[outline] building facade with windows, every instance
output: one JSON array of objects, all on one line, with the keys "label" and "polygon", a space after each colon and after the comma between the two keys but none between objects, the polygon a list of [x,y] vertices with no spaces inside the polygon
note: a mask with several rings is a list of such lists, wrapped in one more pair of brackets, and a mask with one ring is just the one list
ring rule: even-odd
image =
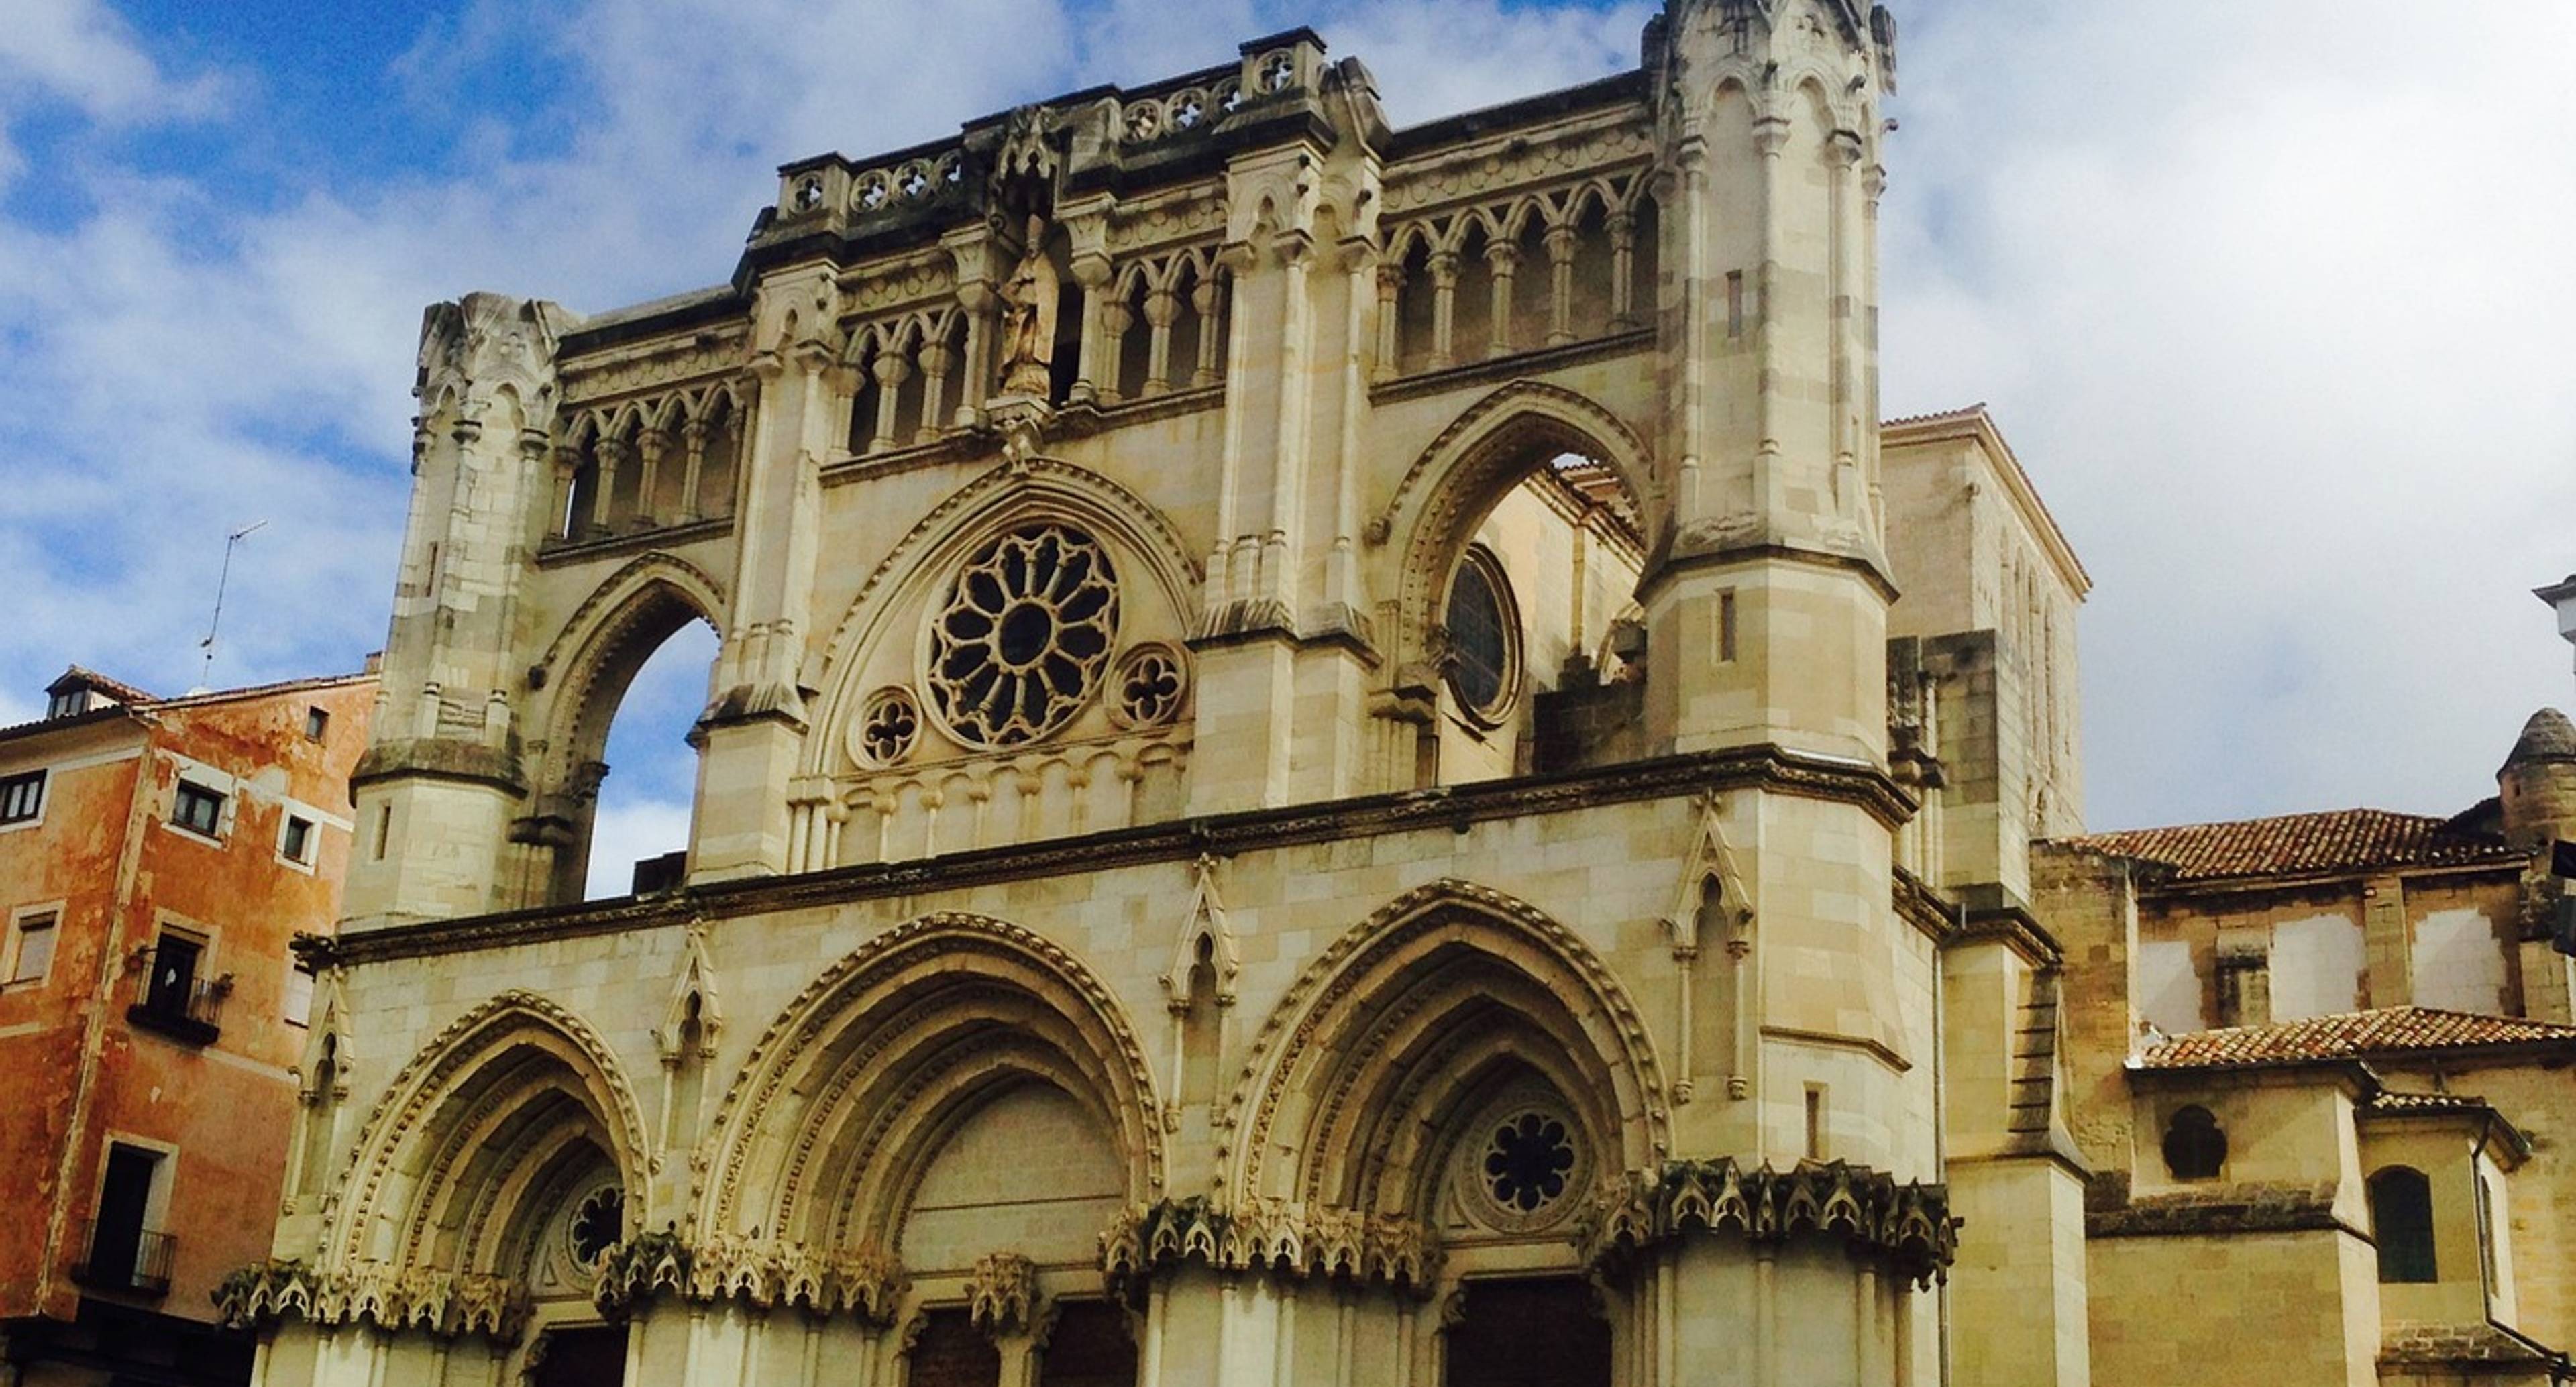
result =
[{"label": "building facade with windows", "polygon": [[[341,932],[326,946],[294,1166],[273,1253],[223,1288],[227,1313],[261,1332],[263,1387],[375,1383],[1917,1383],[1939,1377],[1952,1315],[2021,1316],[2044,1361],[2081,1342],[2081,1182],[2051,1149],[1998,1144],[1945,1186],[1942,1074],[2012,1075],[2008,1028],[2053,960],[2037,931],[1962,931],[1952,890],[2026,894],[2029,839],[2079,829],[2072,616],[2089,580],[1983,410],[1881,424],[1876,410],[1874,216],[1894,22],[1839,0],[1761,6],[1674,0],[1624,75],[1405,130],[1389,127],[1366,69],[1303,29],[1255,41],[1208,70],[997,113],[920,149],[791,163],[724,287],[594,316],[486,293],[430,308],[421,340],[416,482]],[[662,639],[695,620],[717,628],[684,879],[628,899],[582,901],[608,726],[623,688]],[[1982,1046],[1945,1039],[1942,998],[1995,1028]],[[1962,1255],[1964,1235],[2015,1247],[2008,1277]]]},{"label": "building facade with windows", "polygon": [[372,674],[162,699],[77,668],[52,684],[45,718],[0,731],[0,1109],[0,1204],[12,1214],[0,1235],[0,1358],[24,1384],[241,1382],[250,1370],[250,1338],[221,1329],[208,1294],[224,1275],[263,1250],[285,1166],[313,980],[287,947],[295,933],[328,934],[336,917],[352,827],[346,780],[366,742],[376,683]]}]

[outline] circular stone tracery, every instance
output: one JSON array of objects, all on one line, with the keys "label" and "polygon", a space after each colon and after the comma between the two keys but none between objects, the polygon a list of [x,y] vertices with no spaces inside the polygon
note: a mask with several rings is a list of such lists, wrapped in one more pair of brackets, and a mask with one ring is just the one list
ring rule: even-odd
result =
[{"label": "circular stone tracery", "polygon": [[1577,1157],[1564,1121],[1540,1112],[1525,1112],[1496,1126],[1488,1142],[1481,1165],[1488,1192],[1499,1207],[1521,1214],[1532,1214],[1563,1196]]},{"label": "circular stone tracery", "polygon": [[615,1185],[593,1191],[579,1203],[567,1223],[567,1237],[574,1264],[584,1270],[595,1270],[604,1254],[621,1240],[623,1212],[622,1191]]},{"label": "circular stone tracery", "polygon": [[948,728],[969,745],[1000,749],[1027,743],[1060,727],[1090,696],[1116,636],[1118,607],[1114,573],[1106,553],[1093,538],[1062,524],[1037,524],[1012,531],[989,542],[966,564],[932,627],[928,685],[936,711]]}]

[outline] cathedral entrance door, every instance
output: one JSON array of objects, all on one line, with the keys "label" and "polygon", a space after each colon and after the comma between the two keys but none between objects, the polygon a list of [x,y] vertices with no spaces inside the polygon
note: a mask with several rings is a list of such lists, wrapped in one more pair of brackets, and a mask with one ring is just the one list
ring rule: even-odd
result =
[{"label": "cathedral entrance door", "polygon": [[1446,1333],[1446,1387],[1609,1387],[1611,1376],[1611,1328],[1595,1311],[1591,1287],[1571,1277],[1522,1281],[1472,1281],[1463,1288],[1464,1314]]},{"label": "cathedral entrance door", "polygon": [[1104,1302],[1066,1303],[1059,1312],[1043,1351],[1038,1378],[1039,1387],[1135,1387],[1138,1369],[1137,1354],[1122,1309]]},{"label": "cathedral entrance door", "polygon": [[544,1355],[528,1378],[529,1387],[621,1387],[624,1377],[628,1332],[625,1326],[593,1326],[574,1328],[554,1328],[547,1331]]}]

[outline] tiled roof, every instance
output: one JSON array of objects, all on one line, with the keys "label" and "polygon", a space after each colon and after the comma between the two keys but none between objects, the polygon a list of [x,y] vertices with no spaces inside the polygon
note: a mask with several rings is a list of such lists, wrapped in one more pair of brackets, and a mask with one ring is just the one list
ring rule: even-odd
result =
[{"label": "tiled roof", "polygon": [[2059,840],[2066,845],[2159,863],[2172,868],[2171,881],[2186,882],[2278,875],[2301,875],[2394,867],[2460,865],[2519,860],[2524,855],[2496,838],[2461,831],[2440,818],[2370,809],[2350,809],[2249,820],[2102,833]]},{"label": "tiled roof", "polygon": [[2241,1068],[2310,1061],[2357,1059],[2410,1052],[2558,1042],[2576,1044],[2576,1026],[2409,1006],[2404,1006],[2255,1026],[2202,1031],[2169,1038],[2147,1050],[2135,1063],[2143,1069]]},{"label": "tiled roof", "polygon": [[65,687],[86,687],[105,694],[115,701],[130,705],[142,705],[154,701],[152,695],[134,686],[73,663],[67,667],[66,672],[46,688],[49,695]]}]

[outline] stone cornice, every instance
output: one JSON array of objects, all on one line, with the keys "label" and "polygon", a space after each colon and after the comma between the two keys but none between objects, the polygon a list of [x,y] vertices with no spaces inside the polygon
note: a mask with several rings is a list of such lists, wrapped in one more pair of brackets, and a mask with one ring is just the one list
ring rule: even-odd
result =
[{"label": "stone cornice", "polygon": [[513,1279],[494,1275],[366,1263],[343,1270],[319,1270],[299,1260],[267,1260],[230,1273],[211,1295],[220,1317],[229,1326],[248,1327],[296,1318],[325,1327],[365,1323],[387,1332],[414,1331],[449,1337],[476,1332],[503,1344],[517,1341],[526,1327],[530,1305],[527,1289]]},{"label": "stone cornice", "polygon": [[1357,839],[1661,799],[1686,799],[1708,791],[1754,790],[1857,805],[1892,830],[1919,808],[1912,795],[1876,766],[1761,745],[1413,792],[1336,800],[1183,820],[917,860],[846,867],[805,874],[699,884],[654,897],[408,923],[344,933],[316,948],[323,967],[438,955],[666,926],[684,927],[693,920],[827,906],[989,884]]},{"label": "stone cornice", "polygon": [[602,1258],[593,1300],[605,1316],[623,1320],[654,1299],[667,1298],[698,1305],[735,1301],[762,1311],[790,1307],[823,1316],[847,1315],[877,1326],[890,1325],[905,1278],[894,1256],[873,1248],[828,1249],[764,1240],[717,1238],[699,1244],[668,1231],[641,1235],[612,1247]]},{"label": "stone cornice", "polygon": [[1919,1285],[1942,1279],[1955,1256],[1960,1221],[1950,1215],[1945,1185],[1896,1181],[1892,1175],[1843,1162],[1803,1163],[1784,1173],[1765,1166],[1748,1169],[1731,1158],[1668,1162],[1660,1172],[1636,1171],[1605,1186],[1594,1198],[1583,1247],[1588,1261],[1605,1270],[1616,1270],[1657,1245],[1688,1235],[1735,1235],[1759,1247],[1802,1237],[1839,1237],[1851,1250],[1880,1258],[1894,1272]]},{"label": "stone cornice", "polygon": [[1347,1209],[1255,1201],[1224,1209],[1205,1197],[1160,1202],[1126,1211],[1101,1237],[1103,1269],[1111,1287],[1132,1292],[1153,1275],[1191,1262],[1221,1271],[1262,1271],[1295,1278],[1331,1278],[1428,1294],[1439,1265],[1439,1251],[1433,1231],[1414,1220]]}]

